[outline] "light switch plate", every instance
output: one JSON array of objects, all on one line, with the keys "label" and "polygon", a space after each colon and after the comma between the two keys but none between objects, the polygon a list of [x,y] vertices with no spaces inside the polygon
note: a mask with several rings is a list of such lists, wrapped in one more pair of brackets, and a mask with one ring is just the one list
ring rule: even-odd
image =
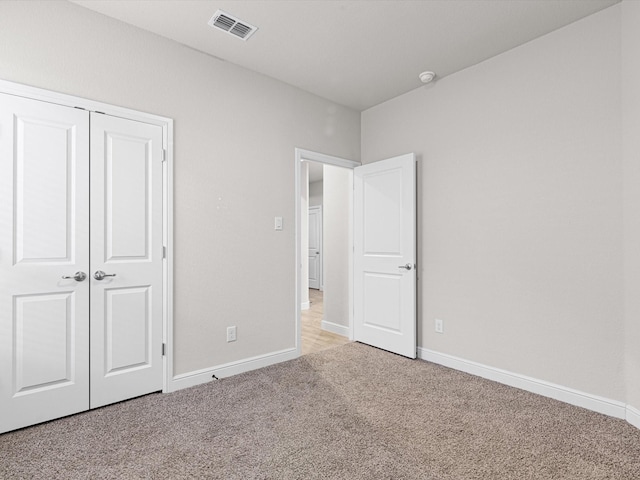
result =
[{"label": "light switch plate", "polygon": [[275,217],[275,230],[283,230],[283,218],[281,217]]},{"label": "light switch plate", "polygon": [[237,340],[237,331],[236,326],[230,326],[228,327],[227,328],[227,342],[233,342]]}]

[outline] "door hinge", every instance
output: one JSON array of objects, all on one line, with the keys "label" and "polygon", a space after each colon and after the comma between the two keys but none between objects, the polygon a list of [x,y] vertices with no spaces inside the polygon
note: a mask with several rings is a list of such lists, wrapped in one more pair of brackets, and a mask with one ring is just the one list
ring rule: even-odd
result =
[{"label": "door hinge", "polygon": [[162,249],[163,249],[162,252],[162,258],[165,259],[166,257],[167,251],[166,246],[163,246]]},{"label": "door hinge", "polygon": [[166,354],[166,345],[164,342],[162,345],[162,356],[165,356]]},{"label": "door hinge", "polygon": [[168,150],[164,149],[162,151],[162,162],[166,162],[167,158],[167,151]]}]

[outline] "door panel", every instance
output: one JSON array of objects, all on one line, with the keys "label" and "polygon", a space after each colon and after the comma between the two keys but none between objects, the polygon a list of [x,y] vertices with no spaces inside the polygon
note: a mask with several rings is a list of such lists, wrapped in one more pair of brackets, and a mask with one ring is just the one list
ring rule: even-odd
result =
[{"label": "door panel", "polygon": [[[15,190],[16,262],[69,262],[70,258],[73,228],[69,228],[73,205],[67,200],[73,197],[74,178],[73,125],[56,120],[37,118],[16,117]],[[40,158],[44,151],[48,152],[46,159]]]},{"label": "door panel", "polygon": [[[162,274],[163,270],[162,249],[162,129],[157,126],[120,118],[91,113],[91,155],[92,161],[91,194],[92,211],[91,222],[91,279],[92,291],[91,314],[91,408],[156,391],[162,390]],[[98,270],[110,275],[99,281],[92,276]]]},{"label": "door panel", "polygon": [[416,276],[415,272],[416,250],[416,218],[415,155],[410,154],[354,168],[354,339],[364,343],[412,358],[416,358]]},{"label": "door panel", "polygon": [[152,169],[151,161],[153,152],[149,150],[149,138],[118,134],[109,132],[106,137],[106,154],[104,159],[106,175],[105,204],[107,217],[105,222],[106,254],[104,261],[125,261],[138,260],[149,261],[150,247],[150,239],[153,201],[150,181]]},{"label": "door panel", "polygon": [[364,305],[363,327],[378,329],[382,331],[393,332],[394,334],[401,333],[401,326],[400,317],[397,313],[397,306],[402,302],[402,275],[393,275],[367,272],[363,272],[363,291],[367,293],[366,301]]},{"label": "door panel", "polygon": [[72,308],[73,292],[56,293],[14,296],[14,341],[15,390],[17,396],[28,392],[66,385],[73,381],[74,374],[72,362],[73,350],[72,346],[74,326],[77,320]]},{"label": "door panel", "polygon": [[86,410],[89,405],[89,323],[89,282],[61,278],[79,271],[88,272],[89,246],[88,228],[89,214],[89,175],[88,112],[9,95],[0,94],[0,242],[0,412],[10,412],[0,415],[0,432],[17,428]]},{"label": "door panel", "polygon": [[363,212],[363,227],[364,255],[373,256],[395,258],[402,256],[402,223],[403,217],[402,210],[403,206],[402,199],[402,169],[397,167],[374,173],[364,175],[362,185],[363,189],[362,198],[365,202]]},{"label": "door panel", "polygon": [[119,288],[105,288],[105,325],[106,335],[105,342],[107,346],[105,351],[106,361],[105,375],[119,374],[129,370],[147,367],[151,364],[150,353],[152,349],[150,332],[152,332],[150,305],[151,287]]},{"label": "door panel", "polygon": [[309,288],[320,289],[322,285],[322,210],[320,206],[309,207],[308,219],[309,235],[308,234],[309,250],[308,256],[309,260]]}]

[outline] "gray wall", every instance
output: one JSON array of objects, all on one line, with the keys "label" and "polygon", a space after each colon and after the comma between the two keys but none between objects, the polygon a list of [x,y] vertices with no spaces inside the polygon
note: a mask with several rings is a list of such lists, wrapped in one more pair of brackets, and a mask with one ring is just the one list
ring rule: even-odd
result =
[{"label": "gray wall", "polygon": [[309,206],[323,206],[323,181],[321,180],[319,181],[309,183]]},{"label": "gray wall", "polygon": [[350,295],[351,291],[352,237],[352,213],[353,171],[349,169],[325,165],[324,170],[323,244],[324,248],[324,321],[347,327],[349,326],[349,314],[351,310]]},{"label": "gray wall", "polygon": [[[617,400],[624,400],[623,233],[623,167],[621,157],[620,4],[496,57],[362,112],[362,158],[363,164],[413,151],[418,155],[419,227],[419,346]],[[445,334],[434,334],[434,318],[445,320]]]},{"label": "gray wall", "polygon": [[[218,60],[155,35],[66,2],[1,2],[0,7],[0,78],[174,118],[175,127],[175,374],[184,373],[294,347],[294,262],[294,146],[348,158],[359,158],[360,114],[272,79]],[[230,344],[224,340],[227,325],[237,325],[238,341]],[[284,231],[278,232],[273,229],[274,216],[284,216]]]},{"label": "gray wall", "polygon": [[622,17],[622,101],[623,137],[625,229],[624,243],[625,287],[625,318],[627,402],[640,410],[640,2],[626,1],[621,5]]}]

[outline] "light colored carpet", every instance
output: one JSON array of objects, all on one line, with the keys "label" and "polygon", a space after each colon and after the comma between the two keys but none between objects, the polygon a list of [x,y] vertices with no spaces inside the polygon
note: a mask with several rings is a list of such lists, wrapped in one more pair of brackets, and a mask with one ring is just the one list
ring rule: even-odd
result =
[{"label": "light colored carpet", "polygon": [[306,479],[640,479],[640,431],[625,422],[422,361],[413,361],[359,344],[349,344],[281,364],[166,395],[155,394],[0,436],[0,478],[129,478]]}]

